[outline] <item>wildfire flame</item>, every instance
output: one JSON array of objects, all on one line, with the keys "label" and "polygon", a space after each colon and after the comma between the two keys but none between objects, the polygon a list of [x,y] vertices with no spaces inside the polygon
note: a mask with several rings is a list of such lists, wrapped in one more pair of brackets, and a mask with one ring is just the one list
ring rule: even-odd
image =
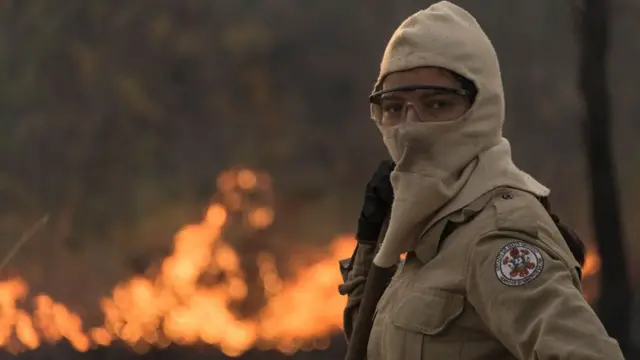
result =
[{"label": "wildfire flame", "polygon": [[[252,347],[274,348],[288,354],[307,347],[323,348],[329,345],[327,336],[342,329],[342,313],[346,299],[338,294],[337,286],[342,280],[337,267],[337,261],[350,256],[354,246],[353,235],[338,236],[331,243],[325,256],[311,265],[296,270],[295,277],[284,279],[278,274],[274,255],[267,253],[259,254],[257,263],[266,301],[259,313],[251,318],[243,318],[234,309],[234,305],[248,297],[248,287],[238,254],[224,239],[224,231],[235,215],[240,214],[244,225],[254,231],[268,228],[274,220],[271,181],[268,174],[246,169],[224,171],[217,180],[218,192],[217,200],[209,207],[200,223],[185,226],[175,235],[173,253],[164,259],[159,269],[144,276],[135,276],[117,285],[110,296],[101,300],[101,308],[104,313],[104,325],[84,331],[81,317],[43,293],[33,298],[34,311],[30,314],[17,306],[28,296],[28,285],[19,277],[0,282],[0,347],[13,353],[39,347],[43,342],[52,343],[65,339],[78,351],[85,351],[96,346],[106,346],[116,340],[123,341],[141,353],[152,346],[164,347],[174,343],[187,345],[201,342],[218,346],[227,356],[238,356]],[[599,258],[597,252],[589,251],[583,271],[586,278],[599,270]],[[223,279],[212,285],[200,282],[203,275]],[[255,202],[249,194],[262,193],[261,201]]]},{"label": "wildfire flame", "polygon": [[[338,294],[336,286],[341,280],[336,261],[352,255],[354,236],[346,235],[334,239],[324,257],[310,266],[298,270],[294,278],[284,279],[278,274],[274,255],[262,253],[256,260],[267,303],[255,317],[242,318],[232,306],[248,297],[248,287],[238,254],[224,239],[224,231],[234,216],[239,216],[244,226],[254,231],[265,229],[274,221],[271,182],[268,174],[246,169],[224,171],[217,180],[218,193],[216,201],[209,207],[201,223],[184,226],[175,236],[173,252],[152,275],[136,276],[117,285],[109,297],[102,299],[100,304],[104,314],[104,325],[84,331],[81,318],[45,294],[33,298],[34,312],[30,314],[16,306],[28,297],[28,285],[19,277],[0,282],[0,346],[13,353],[36,348],[43,342],[52,343],[65,339],[78,351],[85,351],[96,346],[105,346],[116,340],[123,341],[142,353],[151,346],[164,347],[172,343],[189,344],[200,342],[216,345],[228,356],[237,356],[252,347],[275,348],[286,353],[292,353],[303,347],[325,348],[329,342],[320,340],[340,329],[345,299]],[[223,279],[212,285],[200,283],[203,275]]]},{"label": "wildfire flame", "polygon": [[588,250],[586,256],[584,265],[582,271],[584,278],[589,277],[597,273],[600,269],[600,257],[596,250]]}]

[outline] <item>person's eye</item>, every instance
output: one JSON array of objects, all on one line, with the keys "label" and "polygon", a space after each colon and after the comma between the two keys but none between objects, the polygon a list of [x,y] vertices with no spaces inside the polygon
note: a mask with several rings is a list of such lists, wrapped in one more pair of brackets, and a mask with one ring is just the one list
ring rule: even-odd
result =
[{"label": "person's eye", "polygon": [[396,114],[402,112],[402,110],[404,106],[404,104],[400,102],[388,102],[382,104],[382,110],[384,113],[391,114]]},{"label": "person's eye", "polygon": [[457,102],[451,100],[446,97],[432,97],[423,101],[423,105],[426,109],[433,110],[446,110],[457,105]]}]

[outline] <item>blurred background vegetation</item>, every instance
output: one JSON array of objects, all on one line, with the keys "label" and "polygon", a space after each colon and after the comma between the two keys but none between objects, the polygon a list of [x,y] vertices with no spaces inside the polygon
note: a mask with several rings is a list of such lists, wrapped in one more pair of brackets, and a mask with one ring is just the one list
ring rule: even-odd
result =
[{"label": "blurred background vegetation", "polygon": [[[216,189],[216,175],[226,168],[242,165],[267,171],[273,176],[276,195],[276,225],[262,238],[235,240],[241,254],[267,249],[285,259],[291,246],[326,244],[335,234],[354,230],[364,185],[379,160],[387,156],[378,133],[368,117],[367,96],[377,74],[379,60],[389,35],[402,19],[431,2],[412,0],[395,1],[193,0],[1,0],[0,9],[0,253],[6,253],[21,233],[46,212],[52,216],[49,226],[23,248],[13,261],[11,271],[23,275],[36,291],[45,291],[79,312],[91,313],[96,300],[115,284],[170,252],[173,233],[184,224],[199,220]],[[516,163],[552,188],[553,208],[589,241],[591,233],[586,167],[580,123],[584,113],[577,85],[576,5],[555,0],[520,2],[486,1],[457,1],[476,16],[494,42],[501,60],[507,98],[506,136],[512,141]],[[640,229],[640,148],[636,136],[640,131],[640,104],[637,100],[640,3],[634,0],[616,0],[613,5],[613,41],[610,67],[615,153],[619,176],[630,276],[636,290],[640,282],[640,248],[636,239]]]}]

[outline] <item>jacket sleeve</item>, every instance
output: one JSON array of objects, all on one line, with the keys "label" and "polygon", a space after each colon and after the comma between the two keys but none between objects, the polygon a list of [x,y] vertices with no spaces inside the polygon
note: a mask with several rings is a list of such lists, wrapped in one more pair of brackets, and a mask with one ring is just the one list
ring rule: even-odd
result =
[{"label": "jacket sleeve", "polygon": [[466,287],[468,299],[490,330],[509,350],[519,360],[625,360],[617,342],[609,336],[597,316],[582,295],[577,277],[553,250],[533,241],[522,242],[504,232],[494,232],[484,236],[475,243],[468,258],[468,273]]},{"label": "jacket sleeve", "polygon": [[375,244],[371,244],[359,243],[352,259],[351,269],[348,274],[345,283],[339,286],[339,292],[343,295],[347,295],[347,304],[344,311],[344,318],[343,320],[344,330],[347,340],[349,340],[357,314],[358,307],[362,299],[367,276],[375,254]]}]

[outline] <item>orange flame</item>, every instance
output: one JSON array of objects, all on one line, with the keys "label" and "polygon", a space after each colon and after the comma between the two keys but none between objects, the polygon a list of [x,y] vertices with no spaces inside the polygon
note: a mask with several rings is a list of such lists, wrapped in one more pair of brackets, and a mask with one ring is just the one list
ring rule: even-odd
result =
[{"label": "orange flame", "polygon": [[[96,346],[105,346],[116,340],[123,341],[142,353],[151,346],[164,347],[172,343],[187,344],[202,342],[218,346],[227,355],[236,357],[252,347],[275,348],[289,354],[303,347],[322,348],[328,346],[328,341],[317,340],[340,330],[345,299],[337,293],[337,285],[342,280],[337,268],[337,260],[350,256],[354,245],[353,236],[340,236],[334,240],[325,257],[308,267],[300,269],[294,278],[285,280],[278,273],[273,255],[264,253],[257,259],[267,304],[253,318],[241,318],[232,305],[247,298],[248,288],[238,254],[223,238],[224,230],[239,211],[245,225],[252,231],[265,229],[274,222],[274,214],[271,202],[271,181],[269,175],[246,169],[225,171],[217,178],[219,200],[209,207],[201,223],[184,226],[175,236],[173,253],[164,260],[155,276],[136,276],[117,285],[109,297],[101,300],[101,307],[104,313],[104,324],[84,332],[81,318],[46,295],[39,295],[34,298],[34,313],[30,315],[17,307],[17,303],[27,297],[28,286],[21,278],[14,278],[0,283],[0,346],[13,353],[36,348],[43,342],[53,343],[65,339],[79,351],[85,351]],[[214,285],[202,285],[199,280],[205,275],[213,275],[224,280]],[[261,192],[262,201],[256,203],[255,196],[246,196],[253,192]]]},{"label": "orange flame", "polygon": [[596,274],[600,269],[600,257],[597,251],[592,249],[589,249],[586,254],[585,263],[582,269],[583,277],[584,278],[590,277]]},{"label": "orange flame", "polygon": [[[109,297],[102,299],[100,304],[104,315],[104,324],[85,331],[80,317],[46,295],[38,295],[33,299],[34,309],[32,316],[16,305],[28,295],[28,285],[19,277],[0,282],[0,346],[13,353],[36,348],[43,342],[52,343],[65,339],[80,352],[98,346],[106,346],[118,339],[142,353],[152,346],[165,347],[172,343],[187,345],[201,342],[218,346],[227,356],[238,356],[252,347],[277,349],[285,354],[308,348],[324,348],[330,345],[326,337],[342,328],[342,313],[346,299],[338,294],[337,286],[342,280],[337,267],[337,261],[350,256],[354,246],[353,235],[339,236],[333,240],[324,257],[308,266],[296,269],[294,278],[284,279],[279,275],[274,255],[267,253],[260,254],[257,259],[260,280],[267,301],[257,315],[244,319],[234,309],[234,305],[246,299],[249,291],[239,255],[224,239],[224,231],[239,214],[243,225],[250,231],[259,231],[269,227],[274,221],[270,175],[247,169],[224,171],[217,179],[218,192],[217,201],[209,207],[201,223],[184,226],[175,236],[173,253],[164,259],[155,275],[135,276],[117,285]],[[599,268],[598,252],[589,251],[583,271],[585,278],[595,274]],[[202,276],[223,279],[214,285],[201,284]]]}]

